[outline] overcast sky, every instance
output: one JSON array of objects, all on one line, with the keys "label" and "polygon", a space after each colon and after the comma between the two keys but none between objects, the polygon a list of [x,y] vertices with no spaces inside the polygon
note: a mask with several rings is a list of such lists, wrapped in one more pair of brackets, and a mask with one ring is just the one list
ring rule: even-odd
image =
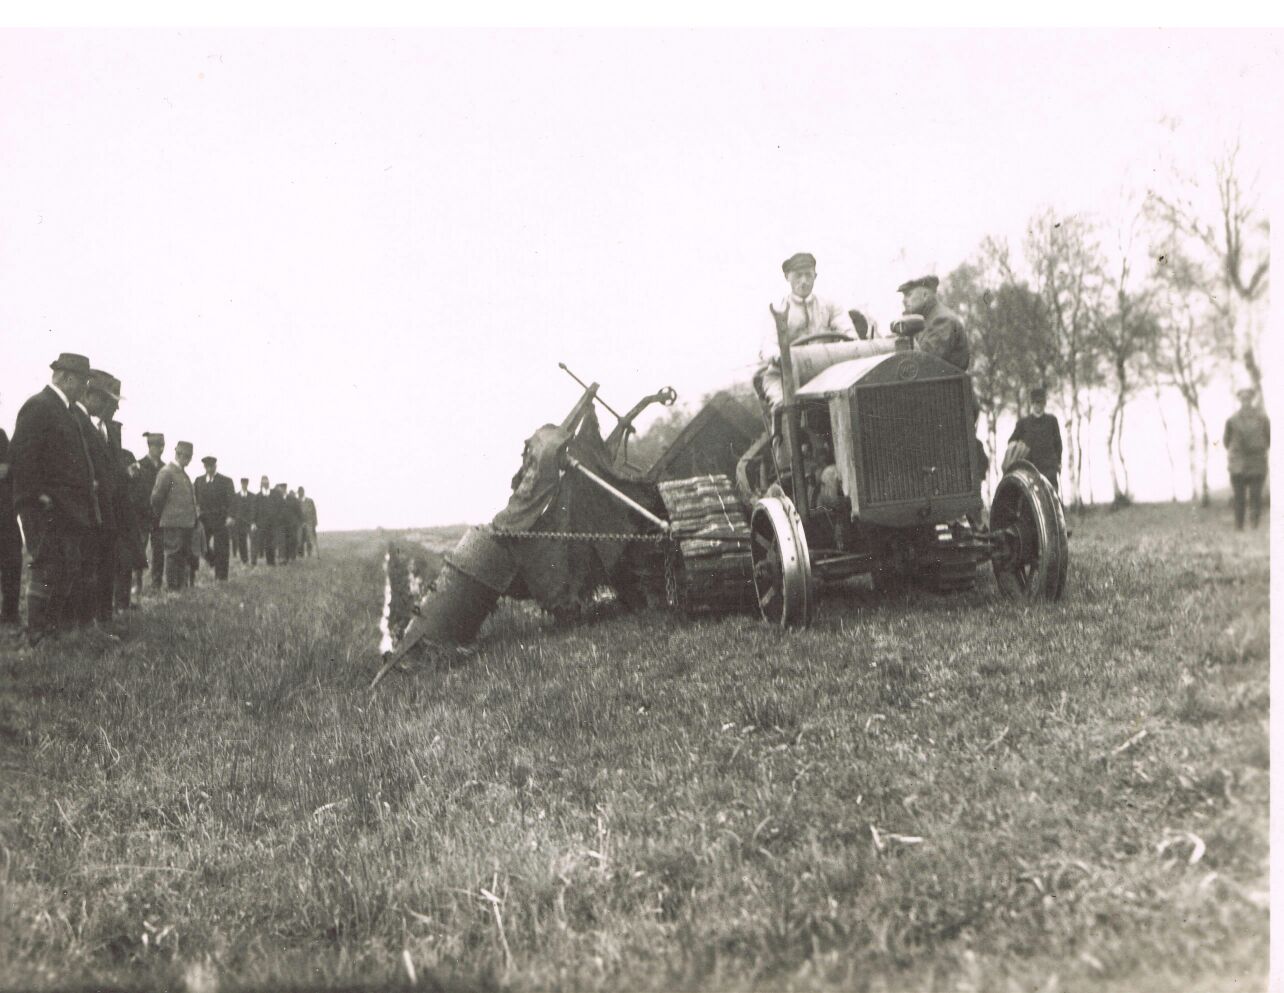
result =
[{"label": "overcast sky", "polygon": [[895,287],[905,277],[954,268],[989,233],[1019,241],[1027,219],[1046,204],[1064,212],[1110,210],[1124,188],[1143,189],[1173,156],[1200,170],[1229,136],[1241,133],[1249,163],[1267,163],[1279,127],[1279,32],[654,31],[174,30],[0,32],[0,425],[10,432],[20,403],[48,380],[48,363],[62,350],[81,352],[125,382],[120,418],[140,454],[144,429],[191,441],[229,474],[305,485],[317,499],[324,529],[485,521],[504,503],[524,438],[543,422],[561,419],[579,393],[556,364],[563,360],[618,407],[670,383],[686,399],[749,376],[769,303],[785,291],[779,261],[799,250],[819,257],[818,292],[887,322],[900,311]]}]

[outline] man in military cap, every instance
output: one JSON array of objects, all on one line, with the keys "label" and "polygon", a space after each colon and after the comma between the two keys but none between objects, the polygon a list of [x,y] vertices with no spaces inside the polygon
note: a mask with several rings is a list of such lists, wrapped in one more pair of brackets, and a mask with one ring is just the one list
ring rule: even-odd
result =
[{"label": "man in military cap", "polygon": [[174,448],[174,460],[163,467],[157,475],[151,498],[151,506],[158,519],[162,533],[165,559],[164,568],[167,588],[172,591],[180,590],[188,584],[193,573],[192,536],[197,524],[197,508],[193,486],[186,469],[194,453],[191,442],[179,441]]},{"label": "man in military cap", "polygon": [[25,402],[19,412],[8,454],[14,505],[20,517],[31,558],[31,574],[27,597],[27,639],[32,646],[69,624],[89,530],[102,524],[91,456],[72,405],[83,395],[90,370],[89,360],[83,355],[64,353],[50,365],[53,371],[51,384]]},{"label": "man in military cap", "polygon": [[217,459],[213,456],[206,456],[201,460],[206,472],[195,480],[195,493],[201,523],[204,529],[207,553],[217,580],[224,581],[228,578],[230,529],[235,523],[234,510],[235,492],[231,479],[217,472]]},{"label": "man in military cap", "polygon": [[250,564],[249,549],[249,540],[253,518],[253,502],[256,496],[248,490],[249,477],[240,477],[240,490],[235,494],[232,507],[232,515],[234,522],[231,529],[232,551],[244,565]]},{"label": "man in military cap", "polygon": [[1256,529],[1260,523],[1263,484],[1267,475],[1270,438],[1270,422],[1266,414],[1257,407],[1255,390],[1251,388],[1239,389],[1240,409],[1227,421],[1224,431],[1223,443],[1228,455],[1228,465],[1233,491],[1233,499],[1236,530],[1243,530],[1247,503],[1252,527]]},{"label": "man in military cap", "polygon": [[910,334],[916,349],[932,354],[966,371],[970,364],[970,347],[961,319],[941,303],[937,296],[939,280],[935,275],[927,275],[901,284],[898,288],[903,297],[903,310],[905,315],[917,315],[923,318],[922,330],[909,330],[919,322],[902,319],[892,322],[892,331],[897,334]]},{"label": "man in military cap", "polygon": [[[150,545],[151,584],[154,591],[161,590],[164,577],[164,541],[158,515],[151,508],[151,496],[158,474],[165,464],[163,456],[166,445],[165,436],[160,432],[144,432],[149,452],[138,463],[139,473],[135,480],[135,505],[141,505],[146,523],[144,545]],[[143,589],[141,569],[136,576],[136,589],[140,595]]]}]

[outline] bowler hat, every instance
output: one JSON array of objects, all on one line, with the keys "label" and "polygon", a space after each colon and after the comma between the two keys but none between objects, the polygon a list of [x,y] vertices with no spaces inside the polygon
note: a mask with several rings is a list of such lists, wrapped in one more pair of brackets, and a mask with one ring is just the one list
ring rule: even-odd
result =
[{"label": "bowler hat", "polygon": [[99,370],[90,370],[87,385],[89,389],[102,393],[118,402],[122,399],[120,393],[121,383],[109,373]]},{"label": "bowler hat", "polygon": [[217,458],[211,455],[207,455],[201,459],[202,464],[209,464],[217,462]]},{"label": "bowler hat", "polygon": [[63,371],[75,373],[88,377],[91,372],[90,360],[85,356],[74,353],[61,353],[58,358],[50,364],[50,368],[57,371]]},{"label": "bowler hat", "polygon": [[1032,403],[1045,402],[1047,398],[1047,390],[1043,387],[1036,387],[1030,390],[1030,398]]},{"label": "bowler hat", "polygon": [[807,268],[816,269],[816,259],[811,253],[796,253],[782,263],[782,270],[786,275],[791,272]]},{"label": "bowler hat", "polygon": [[935,292],[939,284],[939,278],[934,275],[926,275],[902,283],[897,289],[897,293],[906,293],[915,288],[920,287],[924,287]]}]

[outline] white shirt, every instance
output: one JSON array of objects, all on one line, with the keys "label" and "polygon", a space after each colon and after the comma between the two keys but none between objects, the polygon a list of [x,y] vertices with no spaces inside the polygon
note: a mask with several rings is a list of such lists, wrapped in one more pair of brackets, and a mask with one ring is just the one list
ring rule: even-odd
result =
[{"label": "white shirt", "polygon": [[[855,330],[848,314],[836,304],[812,293],[806,299],[791,294],[785,296],[775,309],[787,314],[788,338],[791,343],[804,336],[824,332],[844,333],[855,340]],[[763,362],[778,358],[779,346],[773,319],[769,331],[763,340],[759,355]]]},{"label": "white shirt", "polygon": [[59,397],[63,401],[65,406],[69,408],[70,406],[70,402],[66,394],[59,388],[51,382],[50,387]]}]

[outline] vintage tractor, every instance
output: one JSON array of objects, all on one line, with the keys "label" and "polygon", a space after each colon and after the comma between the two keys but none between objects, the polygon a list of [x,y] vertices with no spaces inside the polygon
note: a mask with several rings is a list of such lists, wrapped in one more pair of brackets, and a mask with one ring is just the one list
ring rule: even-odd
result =
[{"label": "vintage tractor", "polygon": [[673,403],[671,389],[646,397],[619,420],[604,442],[596,424],[597,384],[589,384],[563,423],[544,426],[527,441],[508,505],[488,526],[469,530],[409,616],[390,619],[394,645],[380,676],[417,643],[467,644],[501,595],[533,598],[556,616],[573,619],[609,593],[626,606],[665,605],[692,613],[749,610],[774,625],[807,625],[816,614],[818,585],[870,574],[876,590],[895,591],[915,583],[943,593],[972,588],[980,565],[989,560],[1001,593],[1014,598],[1056,600],[1064,589],[1069,558],[1062,506],[1051,484],[1027,461],[1012,464],[996,486],[986,522],[981,492],[985,455],[975,437],[975,404],[968,373],[911,346],[909,337],[846,341],[830,339],[783,343],[779,373],[782,401],[771,406],[720,394],[699,412],[654,466],[644,472],[629,464],[626,448],[633,418],[651,402]]}]

